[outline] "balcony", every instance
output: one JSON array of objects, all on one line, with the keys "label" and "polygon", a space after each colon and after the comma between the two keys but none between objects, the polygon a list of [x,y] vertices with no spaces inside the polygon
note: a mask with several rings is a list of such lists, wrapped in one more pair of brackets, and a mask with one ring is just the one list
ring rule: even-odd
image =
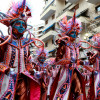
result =
[{"label": "balcony", "polygon": [[55,20],[51,20],[48,24],[44,26],[43,32],[45,32],[45,30],[49,29],[51,27],[55,24],[56,20],[54,19]]},{"label": "balcony", "polygon": [[85,0],[88,2],[94,4],[100,3],[100,0]]},{"label": "balcony", "polygon": [[81,16],[76,19],[78,19],[82,22],[80,23],[89,23],[90,19],[86,17],[82,16]]},{"label": "balcony", "polygon": [[83,23],[89,23],[90,21],[90,16],[88,14],[88,9],[87,8],[85,9],[80,12],[76,14],[77,19],[78,19]]},{"label": "balcony", "polygon": [[100,31],[100,26],[97,27],[92,30],[95,31],[97,33],[99,33]]},{"label": "balcony", "polygon": [[80,0],[68,0],[66,1],[72,3],[76,3]]},{"label": "balcony", "polygon": [[42,34],[44,35],[39,38],[39,39],[43,41],[46,41],[51,38],[55,35],[55,31],[51,30],[49,31],[45,34]]},{"label": "balcony", "polygon": [[63,17],[67,16],[67,19],[70,19],[73,15],[74,13],[68,10],[64,11],[63,11],[59,14],[58,15],[56,21],[57,22],[59,22]]},{"label": "balcony", "polygon": [[43,0],[46,1],[45,4],[44,9],[48,7],[46,6],[48,6],[54,2],[56,0],[47,0],[49,1]]},{"label": "balcony", "polygon": [[40,19],[43,20],[47,19],[47,18],[53,14],[56,10],[56,7],[53,3],[49,5],[45,8],[40,16]]}]

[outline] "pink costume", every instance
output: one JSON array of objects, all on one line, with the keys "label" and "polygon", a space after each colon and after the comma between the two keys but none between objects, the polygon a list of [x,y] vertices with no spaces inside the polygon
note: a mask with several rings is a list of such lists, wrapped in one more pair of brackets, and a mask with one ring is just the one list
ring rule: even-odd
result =
[{"label": "pink costume", "polygon": [[46,100],[47,98],[47,91],[50,77],[51,71],[50,73],[49,65],[48,61],[45,61],[47,56],[47,54],[46,50],[38,49],[40,50],[37,50],[36,54],[37,52],[37,58],[33,59],[34,68],[33,66],[34,74],[35,78],[38,79],[41,85],[41,100]]},{"label": "pink costume", "polygon": [[[26,22],[27,20],[31,15],[30,9],[26,6],[26,0],[23,0],[23,1],[21,4],[13,5],[6,14],[4,14],[0,12],[0,18],[1,18],[0,22],[11,28],[9,33],[11,35],[7,36],[3,36],[3,34],[0,38],[1,43],[0,46],[0,100],[35,100],[39,100],[40,98],[40,90],[41,86],[38,80],[34,78],[34,76],[29,73],[31,68],[33,67],[31,63],[28,59],[29,55],[29,46],[32,42],[36,46],[43,49],[44,45],[45,44],[41,41],[35,38],[31,38],[31,34],[29,31],[30,30],[25,28],[27,27]],[[27,31],[30,33],[30,38],[28,39],[23,37],[23,33],[26,31]],[[36,45],[35,41],[39,41],[43,44],[40,46]],[[17,28],[18,28],[20,29],[18,31]],[[22,31],[25,29],[25,31],[23,32]],[[20,28],[18,27],[22,27]]]},{"label": "pink costume", "polygon": [[50,100],[86,100],[85,91],[85,84],[83,76],[82,76],[78,70],[79,60],[78,61],[79,53],[79,48],[80,44],[78,44],[74,42],[73,42],[78,34],[79,32],[80,34],[81,28],[81,24],[75,17],[75,13],[72,19],[68,21],[66,20],[67,18],[65,17],[60,23],[60,27],[62,28],[58,31],[62,32],[59,34],[60,38],[60,39],[57,40],[57,44],[59,44],[59,47],[57,49],[56,61],[55,64],[57,65],[61,65],[61,66],[57,75],[56,76],[56,77],[52,85],[50,95]]},{"label": "pink costume", "polygon": [[90,79],[90,87],[88,96],[87,100],[99,100],[100,98],[100,33],[98,33],[93,36],[92,41],[93,45],[90,45],[98,52],[96,53],[89,52],[88,54],[89,58],[89,65],[93,65],[93,66],[92,70],[93,69]]}]

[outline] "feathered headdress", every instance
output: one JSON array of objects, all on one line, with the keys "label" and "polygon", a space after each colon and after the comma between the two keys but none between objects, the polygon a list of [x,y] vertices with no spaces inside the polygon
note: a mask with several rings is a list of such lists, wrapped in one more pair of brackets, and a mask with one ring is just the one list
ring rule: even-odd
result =
[{"label": "feathered headdress", "polygon": [[36,53],[37,57],[41,55],[43,52],[45,54],[45,58],[46,56],[47,58],[48,54],[47,50],[39,48],[41,49],[37,50],[36,49]]},{"label": "feathered headdress", "polygon": [[46,59],[47,55],[47,53],[45,49],[40,49],[38,50],[37,51],[37,60],[38,62],[43,64]]},{"label": "feathered headdress", "polygon": [[99,48],[100,51],[100,33],[98,33],[96,34],[92,37],[93,47],[95,48]]},{"label": "feathered headdress", "polygon": [[73,18],[67,21],[67,17],[65,17],[62,19],[63,20],[59,22],[60,27],[59,32],[59,36],[62,37],[68,35],[72,32],[76,32],[78,35],[81,31],[82,27],[81,26],[81,22],[77,19],[76,19],[75,15],[76,15],[75,11],[74,14]]},{"label": "feathered headdress", "polygon": [[23,2],[13,3],[12,5],[9,9],[7,13],[8,14],[5,14],[1,12],[0,13],[0,22],[7,26],[8,26],[14,21],[17,19],[21,19],[25,21],[27,21],[28,18],[31,17],[31,12],[29,8],[26,4],[26,0],[21,1]]}]

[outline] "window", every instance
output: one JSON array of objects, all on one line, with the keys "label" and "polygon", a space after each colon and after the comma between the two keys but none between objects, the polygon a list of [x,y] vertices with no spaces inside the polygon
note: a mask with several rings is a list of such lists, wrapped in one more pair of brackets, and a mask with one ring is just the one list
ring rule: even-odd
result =
[{"label": "window", "polygon": [[56,57],[55,54],[55,52],[52,52],[52,57]]},{"label": "window", "polygon": [[52,38],[52,44],[54,44],[54,40]]},{"label": "window", "polygon": [[46,20],[45,24],[48,24],[48,20]]},{"label": "window", "polygon": [[46,0],[45,3],[45,5],[48,1],[49,0]]},{"label": "window", "polygon": [[88,9],[84,10],[82,13],[81,11],[81,16],[88,17],[89,17],[88,13]]},{"label": "window", "polygon": [[46,33],[50,31],[51,30],[55,30],[55,25],[54,25],[45,31]]},{"label": "window", "polygon": [[55,15],[56,14],[52,15],[52,19],[56,18],[55,17]]},{"label": "window", "polygon": [[45,45],[45,47],[48,47],[48,42],[46,42]]},{"label": "window", "polygon": [[39,30],[44,28],[43,27],[42,25],[40,28],[39,26]]},{"label": "window", "polygon": [[100,12],[100,5],[96,7],[96,12]]},{"label": "window", "polygon": [[75,5],[70,11],[74,11],[78,9],[79,8],[79,4]]},{"label": "window", "polygon": [[43,32],[41,31],[38,33],[41,34]]},{"label": "window", "polygon": [[67,1],[65,0],[65,6],[67,3]]},{"label": "window", "polygon": [[82,16],[86,17],[90,17],[88,11],[88,9],[86,9],[82,11],[77,15],[77,17]]}]

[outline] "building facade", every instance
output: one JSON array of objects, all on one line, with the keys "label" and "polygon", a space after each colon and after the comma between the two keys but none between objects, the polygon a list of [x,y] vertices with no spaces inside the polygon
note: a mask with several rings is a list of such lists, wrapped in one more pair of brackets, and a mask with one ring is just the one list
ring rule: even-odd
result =
[{"label": "building facade", "polygon": [[42,32],[44,27],[44,23],[40,23],[42,24],[34,25],[33,28],[33,33],[38,39],[42,34]]},{"label": "building facade", "polygon": [[[70,19],[73,15],[76,8],[76,17],[82,22],[82,26],[83,28],[81,34],[78,36],[82,38],[82,40],[89,40],[93,35],[94,34],[98,32],[99,32],[100,28],[100,0],[43,0],[45,1],[45,5],[43,9],[43,11],[40,16],[41,20],[44,20],[45,21],[45,25],[43,31],[43,35],[39,38],[45,42],[45,48],[49,51],[50,55],[50,56],[54,56],[56,55],[52,55],[55,53],[56,45],[54,45],[54,42],[56,41],[53,41],[55,36],[57,36],[57,34],[55,30],[57,28],[59,28],[59,21],[65,16],[67,16],[67,19]],[[84,55],[80,55],[80,59],[82,56],[84,60]]]},{"label": "building facade", "polygon": [[[32,38],[35,38],[33,37],[38,38],[39,38],[44,34],[42,33],[44,28],[44,23],[40,23],[42,24],[35,25],[34,24],[33,29],[31,33],[32,34]],[[36,50],[39,49],[35,47],[34,44],[31,44],[30,47],[30,53],[32,57],[35,57],[36,55]],[[37,43],[38,45],[40,44],[38,43]],[[34,50],[33,48],[34,46]],[[37,41],[36,40],[36,42],[37,42]]]},{"label": "building facade", "polygon": [[[45,4],[44,9],[43,7],[43,11],[40,16],[41,20],[43,20],[45,21],[45,25],[43,31],[43,35],[39,38],[44,41],[45,45],[45,48],[49,51],[50,57],[55,57],[55,54],[57,46],[56,47],[55,42],[54,40],[56,36],[57,38],[57,32],[55,31],[57,27],[58,29],[59,27],[59,21],[62,20],[63,17],[67,16],[68,21],[73,16],[75,9],[76,11],[76,17],[81,21],[82,25],[82,31],[78,37],[77,40],[80,38],[81,38],[81,40],[89,41],[90,43],[90,40],[95,33],[99,33],[100,31],[100,0],[44,0]],[[83,50],[81,47],[80,49],[80,59],[85,60],[87,60],[86,53],[89,50]],[[88,87],[88,83],[86,86],[86,93],[87,95]],[[90,45],[86,44],[83,44],[84,47],[88,47]],[[89,75],[86,75],[87,79],[89,79]],[[86,71],[85,69],[84,73]],[[89,73],[88,71],[87,73]]]}]

